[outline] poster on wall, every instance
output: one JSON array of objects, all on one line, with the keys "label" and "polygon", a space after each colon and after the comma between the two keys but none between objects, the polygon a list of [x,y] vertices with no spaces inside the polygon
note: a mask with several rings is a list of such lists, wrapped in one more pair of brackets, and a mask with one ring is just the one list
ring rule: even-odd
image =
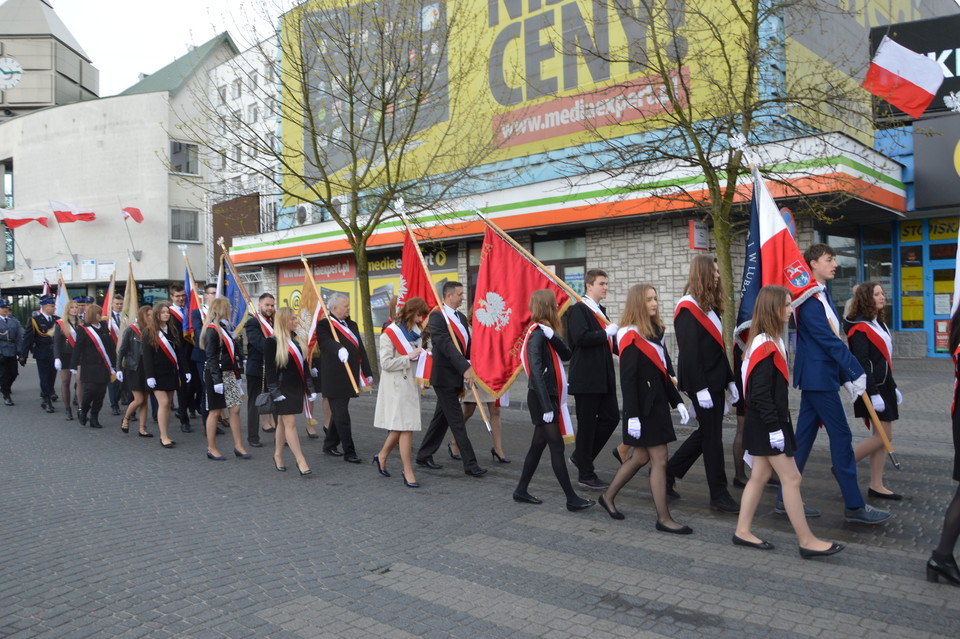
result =
[{"label": "poster on wall", "polygon": [[60,271],[62,277],[65,282],[73,281],[73,263],[70,261],[65,261],[63,262],[59,262],[57,267]]},{"label": "poster on wall", "polygon": [[81,260],[81,280],[93,280],[97,279],[97,260]]}]

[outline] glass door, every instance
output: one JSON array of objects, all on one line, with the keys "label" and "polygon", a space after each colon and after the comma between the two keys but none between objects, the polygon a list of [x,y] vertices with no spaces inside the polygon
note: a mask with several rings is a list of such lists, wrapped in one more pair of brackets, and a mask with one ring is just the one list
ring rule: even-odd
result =
[{"label": "glass door", "polygon": [[[930,260],[929,275],[927,317],[931,319],[928,328],[928,356],[946,356],[949,352],[948,344],[950,311],[952,305],[955,268],[956,260]],[[957,245],[953,245],[954,251]]]}]

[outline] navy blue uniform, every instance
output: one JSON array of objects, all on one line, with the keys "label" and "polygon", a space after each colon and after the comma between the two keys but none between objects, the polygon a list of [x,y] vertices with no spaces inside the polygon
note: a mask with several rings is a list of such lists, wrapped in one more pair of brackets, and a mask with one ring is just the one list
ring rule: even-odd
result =
[{"label": "navy blue uniform", "polygon": [[44,406],[49,406],[48,411],[52,412],[52,398],[55,394],[54,389],[56,374],[54,363],[54,358],[53,338],[56,321],[59,317],[55,315],[45,315],[41,312],[35,312],[28,323],[20,353],[20,360],[23,365],[31,351],[37,364],[41,394]]}]

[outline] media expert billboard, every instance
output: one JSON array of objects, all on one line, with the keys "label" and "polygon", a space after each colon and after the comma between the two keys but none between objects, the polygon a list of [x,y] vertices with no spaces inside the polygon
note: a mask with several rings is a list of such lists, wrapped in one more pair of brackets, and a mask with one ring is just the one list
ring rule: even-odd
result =
[{"label": "media expert billboard", "polygon": [[[584,0],[422,0],[422,16],[418,29],[435,31],[443,27],[436,20],[454,20],[453,12],[469,23],[450,31],[451,43],[446,59],[451,84],[435,109],[429,111],[430,126],[411,126],[417,140],[408,153],[410,168],[428,165],[424,158],[444,154],[457,158],[463,157],[448,146],[496,141],[498,149],[484,159],[485,164],[582,144],[596,139],[594,129],[605,135],[621,136],[639,131],[645,121],[673,107],[666,96],[668,83],[678,91],[680,107],[698,96],[697,82],[710,74],[703,65],[717,64],[716,56],[692,55],[666,78],[647,71],[636,61],[651,52],[652,36],[634,0],[611,2]],[[336,76],[344,67],[329,60],[336,47],[310,40],[311,29],[304,26],[304,20],[343,16],[343,7],[364,4],[347,0],[319,0],[307,3],[284,17],[283,38],[302,38],[284,46],[285,55],[300,52],[301,59],[282,61],[293,74],[303,61],[311,69],[307,77],[314,78],[307,94],[313,96],[321,88],[325,98],[317,102],[311,97],[312,122],[326,122],[323,130],[344,133],[349,96],[336,93]],[[283,143],[292,152],[303,149],[308,115],[301,113],[299,105],[284,106]],[[704,29],[677,18],[678,28],[666,38],[660,32],[661,44],[685,52],[692,29]],[[408,52],[412,73],[418,64],[434,64],[443,57],[436,51]],[[695,10],[722,16],[730,0],[698,0]],[[367,50],[376,44],[373,33],[363,29],[350,46]],[[284,100],[298,100],[304,93],[295,86],[285,88]],[[678,84],[692,79],[695,84],[688,96],[678,89]],[[669,6],[682,11],[687,0],[670,0]],[[379,0],[390,4],[405,0]],[[310,55],[314,48],[324,55]],[[700,84],[707,92],[709,82]],[[341,165],[333,160],[334,171]]]}]

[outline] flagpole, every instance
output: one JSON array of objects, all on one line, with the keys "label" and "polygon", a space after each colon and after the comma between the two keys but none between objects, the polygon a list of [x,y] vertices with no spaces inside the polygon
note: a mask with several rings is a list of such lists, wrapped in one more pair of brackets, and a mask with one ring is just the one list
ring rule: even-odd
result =
[{"label": "flagpole", "polygon": [[66,245],[68,249],[69,255],[72,261],[76,261],[73,252],[65,235],[62,229],[62,225],[58,219],[57,226],[60,231]]},{"label": "flagpole", "polygon": [[[318,302],[324,315],[327,319],[329,324],[332,337],[337,344],[341,344],[339,337],[334,326],[330,315],[327,310],[319,290],[317,289]],[[348,362],[342,362],[345,368],[354,390],[358,397],[360,392],[354,375],[350,367]],[[301,261],[309,274],[309,266],[307,261],[301,252]],[[313,286],[317,288],[315,281]]]},{"label": "flagpole", "polygon": [[118,205],[120,206],[124,221],[125,228],[129,239],[132,251],[135,252],[137,251],[134,244],[130,230],[128,225],[129,219],[127,215],[123,211],[122,202],[118,194]]},{"label": "flagpole", "polygon": [[222,252],[222,259],[231,273],[247,306],[247,312],[256,315],[260,314],[255,306],[253,311],[250,310],[253,304],[249,295],[244,286],[224,244],[221,237],[220,245]]},{"label": "flagpole", "polygon": [[[428,275],[429,281],[429,270],[412,230],[409,220],[405,213],[404,201],[401,197],[396,203],[396,209],[407,231],[410,235],[418,257],[424,270]],[[462,356],[463,352],[457,339],[450,321],[443,309],[444,304],[432,281],[430,281],[430,287],[434,295],[435,300],[444,319],[451,339]],[[478,392],[472,378],[468,384],[469,386],[488,432],[492,432],[491,422],[483,404],[480,400]]]}]

